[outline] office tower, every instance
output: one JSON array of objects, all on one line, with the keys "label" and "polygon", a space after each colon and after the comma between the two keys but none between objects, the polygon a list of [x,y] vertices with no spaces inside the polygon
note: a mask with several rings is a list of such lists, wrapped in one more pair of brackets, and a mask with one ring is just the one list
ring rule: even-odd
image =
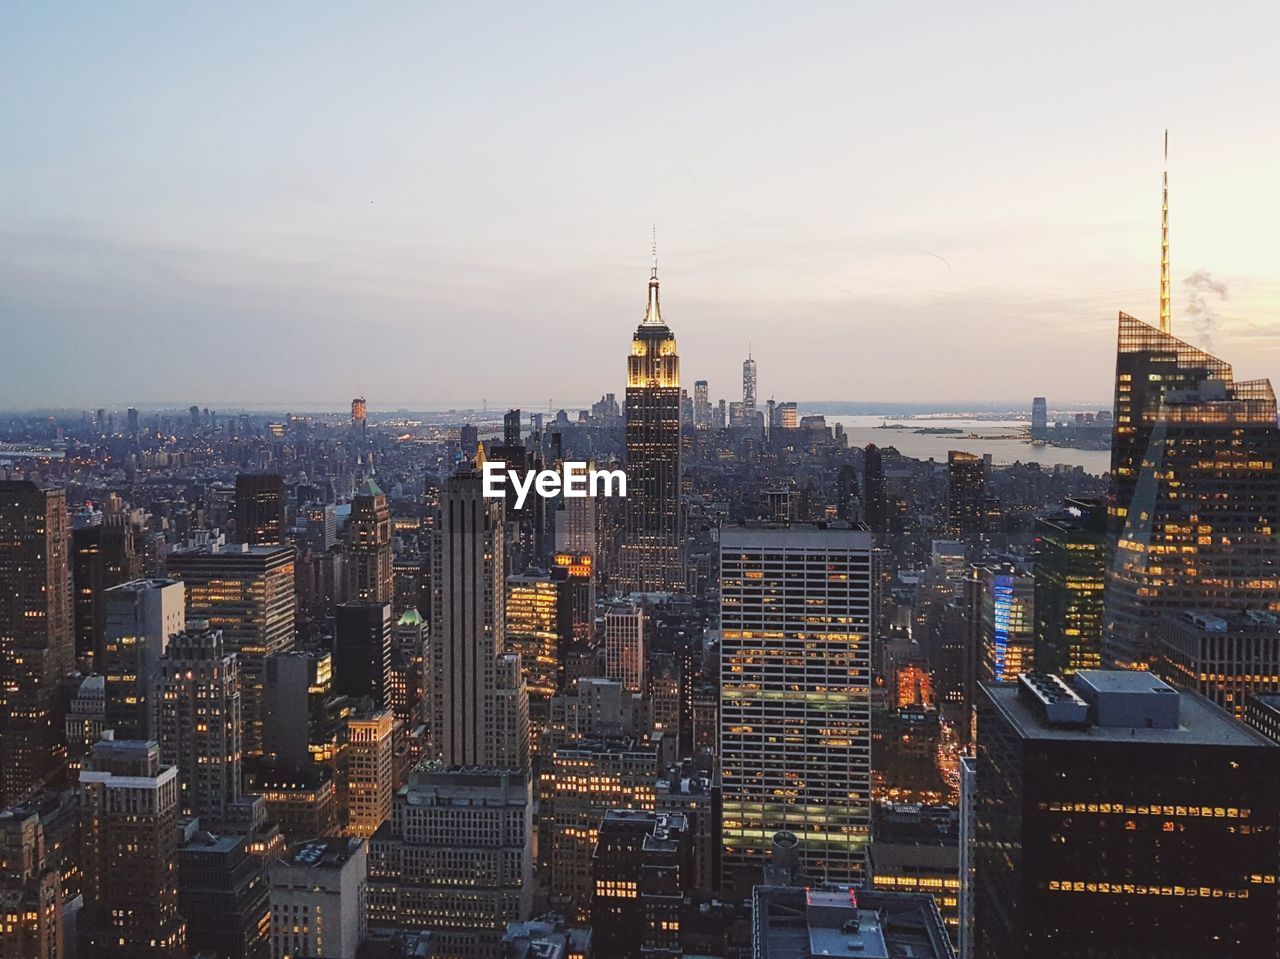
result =
[{"label": "office tower", "polygon": [[530,769],[530,752],[533,741],[529,712],[528,691],[524,678],[519,655],[514,653],[502,653],[497,658],[494,671],[494,685],[490,693],[491,704],[490,709],[493,746],[488,752],[494,764],[501,768]]},{"label": "office tower", "polygon": [[711,426],[712,410],[709,398],[708,382],[704,380],[696,380],[694,386],[694,426],[698,429],[707,429]]},{"label": "office tower", "polygon": [[1037,518],[1035,529],[1035,597],[1036,633],[1035,669],[1069,675],[1080,669],[1092,669],[1100,667],[1103,626],[1103,595],[1106,567],[1106,505],[1098,500],[1068,499],[1059,513]]},{"label": "office tower", "polygon": [[973,827],[974,959],[1057,959],[1097,947],[1117,956],[1259,957],[1277,955],[1276,826],[1280,800],[1273,785],[1280,772],[1280,748],[1199,697],[1177,692],[1152,675],[1131,671],[1083,670],[1066,682],[1051,674],[1021,677],[1017,683],[982,686],[977,712],[976,801]]},{"label": "office tower", "polygon": [[594,948],[602,955],[624,959],[643,957],[678,957],[684,954],[681,950],[681,918],[685,893],[691,882],[692,868],[688,825],[681,814],[624,809],[608,809],[601,824],[592,863],[593,893],[591,911]]},{"label": "office tower", "polygon": [[296,764],[332,761],[332,732],[325,729],[326,704],[334,698],[333,657],[328,651],[295,650],[269,657],[265,660],[263,706],[264,727],[263,752],[281,763]]},{"label": "office tower", "polygon": [[594,639],[596,598],[596,569],[592,554],[588,553],[575,554],[558,552],[554,555],[551,573],[553,580],[565,583],[570,621],[570,634],[577,643],[586,643]]},{"label": "office tower", "polygon": [[0,480],[0,595],[7,597],[0,605],[0,802],[11,805],[60,774],[64,763],[63,720],[57,708],[57,685],[74,667],[74,626],[68,549],[69,535],[65,493],[60,490],[45,490],[26,480]]},{"label": "office tower", "polygon": [[242,714],[239,667],[235,654],[226,648],[221,634],[193,622],[192,627],[171,637],[165,655],[158,663],[154,702],[156,714],[155,735],[160,747],[161,763],[178,768],[181,791],[181,814],[199,818],[202,829],[226,829],[231,807],[240,796],[242,757]]},{"label": "office tower", "polygon": [[140,579],[109,588],[103,595],[104,613],[104,648],[100,666],[106,681],[106,723],[120,739],[154,739],[152,720],[154,713],[153,691],[159,661],[171,637],[184,629],[186,624],[183,583],[171,579]]},{"label": "office tower", "polygon": [[878,891],[901,893],[921,893],[933,896],[954,943],[958,937],[960,878],[959,814],[954,806],[911,805],[878,806],[874,815],[868,861],[872,888]]},{"label": "office tower", "polygon": [[378,706],[384,705],[391,667],[393,630],[391,603],[353,602],[335,606],[335,635],[333,655],[334,691],[354,698],[371,697]]},{"label": "office tower", "polygon": [[469,460],[474,458],[479,448],[479,437],[477,425],[466,423],[459,428],[459,444],[460,454],[463,460]]},{"label": "office tower", "polygon": [[725,869],[755,875],[765,857],[769,837],[781,830],[798,835],[808,875],[819,881],[848,882],[861,878],[869,825],[873,536],[863,527],[807,525],[724,526],[721,530],[721,686],[720,745],[722,769]]},{"label": "office tower", "polygon": [[647,647],[644,628],[644,612],[640,607],[630,604],[615,604],[605,613],[605,661],[606,677],[621,682],[627,690],[643,693],[647,687]]},{"label": "office tower", "polygon": [[64,724],[67,747],[67,763],[68,781],[78,781],[78,774],[84,758],[95,743],[101,738],[106,727],[106,696],[105,677],[99,674],[84,677],[72,699]]},{"label": "office tower", "polygon": [[1280,440],[1275,397],[1268,381],[1235,382],[1230,365],[1121,313],[1117,359],[1116,408],[1112,454],[1114,504],[1111,511],[1112,557],[1107,587],[1103,652],[1106,663],[1127,668],[1153,668],[1159,652],[1157,620],[1164,613],[1190,609],[1231,610],[1280,608],[1280,538],[1275,534],[1280,518]]},{"label": "office tower", "polygon": [[1031,416],[1030,437],[1035,440],[1047,438],[1048,431],[1047,414],[1047,402],[1045,397],[1033,397]]},{"label": "office tower", "polygon": [[220,631],[227,649],[238,654],[241,680],[244,755],[261,755],[263,739],[262,701],[265,660],[288,650],[293,646],[295,619],[295,555],[292,547],[237,546],[205,546],[170,553],[166,561],[169,574],[183,581],[186,589],[188,619],[206,621],[208,628]]},{"label": "office tower", "polygon": [[431,688],[429,716],[434,749],[447,765],[488,765],[510,745],[498,742],[498,659],[505,629],[503,561],[504,549],[503,501],[483,496],[481,477],[484,462],[481,454],[472,468],[465,466],[444,483],[438,528],[432,534],[432,615]]},{"label": "office tower", "polygon": [[492,956],[507,924],[527,920],[531,915],[534,890],[532,854],[533,806],[529,776],[525,771],[479,767],[418,768],[397,795],[392,819],[369,842],[369,916],[374,929],[431,929],[442,956]]},{"label": "office tower", "polygon": [[333,771],[325,765],[309,763],[296,764],[267,762],[264,758],[246,770],[245,789],[264,797],[270,821],[277,823],[285,839],[294,840],[334,835],[338,825],[336,788]]},{"label": "office tower", "polygon": [[712,425],[718,429],[724,429],[728,422],[726,401],[720,398],[713,412],[713,416]]},{"label": "office tower", "polygon": [[634,334],[628,365],[628,383],[626,393],[626,467],[629,491],[624,506],[624,529],[620,560],[620,585],[623,592],[661,592],[685,589],[684,517],[681,500],[681,460],[679,360],[674,335],[662,318],[659,306],[659,287],[656,260],[649,284],[649,300],[646,315]]},{"label": "office tower", "polygon": [[363,445],[367,438],[367,403],[365,397],[357,397],[351,401],[351,430],[352,438]]},{"label": "office tower", "polygon": [[348,751],[348,833],[368,839],[390,817],[395,786],[392,739],[395,722],[393,713],[387,708],[351,717],[349,721],[350,744]]},{"label": "office tower", "polygon": [[541,814],[549,837],[547,848],[539,854],[549,859],[552,896],[560,902],[571,903],[570,913],[580,919],[587,917],[592,894],[591,865],[602,820],[609,809],[622,808],[653,811],[655,807],[655,783],[664,765],[662,737],[651,739],[614,738],[582,740],[553,750],[550,755],[549,771],[539,782]]},{"label": "office tower", "polygon": [[309,549],[315,552],[326,552],[337,544],[337,529],[336,510],[333,505],[313,502],[305,506],[301,511],[305,524],[302,542]]},{"label": "office tower", "polygon": [[393,583],[392,532],[391,515],[386,496],[373,480],[369,478],[353,499],[347,526],[346,553],[348,583],[347,599],[353,602],[376,603],[391,603],[394,597]]},{"label": "office tower", "polygon": [[718,772],[709,773],[686,767],[672,767],[655,785],[655,808],[658,813],[679,813],[684,819],[690,843],[691,873],[688,881],[690,890],[709,896],[720,889],[721,831],[721,789]]},{"label": "office tower", "polygon": [[128,436],[136,438],[140,431],[139,418],[139,414],[137,408],[129,407],[126,412],[127,432]]},{"label": "office tower", "polygon": [[1242,720],[1249,697],[1280,693],[1280,614],[1262,610],[1212,612],[1187,610],[1162,616],[1157,626],[1162,645],[1155,670],[1163,679],[1176,687],[1197,692]]},{"label": "office tower", "polygon": [[757,405],[757,367],[756,362],[750,354],[743,364],[742,391],[742,405],[744,417],[754,419]]},{"label": "office tower", "polygon": [[598,516],[597,503],[594,497],[563,498],[561,506],[555,513],[554,547],[557,552],[585,554],[595,557],[598,552]]},{"label": "office tower", "polygon": [[179,910],[187,922],[187,946],[190,954],[216,956],[226,959],[269,959],[269,898],[264,865],[261,859],[247,852],[248,839],[238,835],[220,836],[201,830],[183,844],[178,853]]},{"label": "office tower", "polygon": [[881,543],[886,531],[886,493],[882,451],[872,443],[865,448],[864,459],[864,521]]},{"label": "office tower", "polygon": [[762,885],[753,890],[751,916],[752,959],[802,955],[811,948],[809,955],[907,957],[918,959],[955,959],[956,955],[932,898],[928,895],[860,890],[826,890],[796,886]]},{"label": "office tower", "polygon": [[56,863],[47,855],[45,831],[38,813],[30,809],[9,808],[0,813],[0,955],[10,959],[62,959],[69,954],[64,931],[64,893],[61,875]]},{"label": "office tower", "polygon": [[948,472],[947,495],[948,523],[951,536],[971,545],[979,541],[983,512],[983,502],[986,494],[985,485],[985,463],[981,456],[961,451],[948,452]]},{"label": "office tower", "polygon": [[177,767],[161,765],[159,746],[154,742],[104,739],[93,747],[80,773],[81,859],[85,903],[77,924],[83,946],[79,954],[87,959],[139,959],[143,957],[174,959],[185,955],[185,922],[178,909],[178,859],[180,788]]},{"label": "office tower", "polygon": [[523,445],[521,434],[521,410],[516,407],[505,412],[503,420],[503,446],[509,448],[519,447]]},{"label": "office tower", "polygon": [[506,577],[506,630],[504,648],[507,653],[519,654],[524,682],[527,689],[529,715],[534,741],[548,720],[550,699],[560,687],[563,670],[561,650],[573,639],[569,584],[540,571]]},{"label": "office tower", "polygon": [[135,526],[126,516],[114,513],[100,514],[94,512],[85,525],[72,528],[71,558],[74,604],[76,658],[85,666],[96,668],[95,659],[102,652],[104,616],[103,594],[106,589],[142,577],[144,569],[142,557],[135,539]]},{"label": "office tower", "polygon": [[1034,670],[1036,653],[1035,578],[1028,567],[1013,562],[1003,562],[977,567],[976,572],[979,601],[977,622],[979,633],[972,653],[979,658],[974,674],[979,682],[1006,682],[1014,680],[1020,673]]},{"label": "office tower", "polygon": [[236,537],[239,542],[259,546],[283,546],[286,524],[286,508],[284,482],[281,476],[274,474],[242,474],[237,474],[235,488],[235,511]]},{"label": "office tower", "polygon": [[410,606],[400,617],[393,632],[392,661],[387,703],[404,729],[411,732],[425,722],[423,694],[425,678],[430,667],[426,654],[429,648],[429,633],[425,622],[415,606]]},{"label": "office tower", "polygon": [[284,857],[268,864],[271,951],[273,959],[304,957],[312,959],[349,959],[355,957],[366,932],[367,844],[363,838],[314,838],[289,847]]}]

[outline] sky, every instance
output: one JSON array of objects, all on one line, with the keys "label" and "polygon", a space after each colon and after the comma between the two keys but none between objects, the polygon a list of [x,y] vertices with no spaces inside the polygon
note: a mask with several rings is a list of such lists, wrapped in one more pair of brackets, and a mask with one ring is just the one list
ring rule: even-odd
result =
[{"label": "sky", "polygon": [[1240,377],[1280,375],[1280,166],[1280,71],[1273,60],[1280,6],[1272,4],[924,4],[707,2],[694,3],[7,4],[0,40],[0,408],[185,405],[339,409],[362,393],[374,410],[479,405],[576,406],[623,389],[629,338],[643,315],[655,223],[664,316],[679,340],[683,380],[708,379],[712,397],[740,398],[741,359],[753,351],[763,398],[862,401],[1109,401],[1117,310],[1157,320],[1161,141],[1169,127],[1174,333],[1233,362]]}]

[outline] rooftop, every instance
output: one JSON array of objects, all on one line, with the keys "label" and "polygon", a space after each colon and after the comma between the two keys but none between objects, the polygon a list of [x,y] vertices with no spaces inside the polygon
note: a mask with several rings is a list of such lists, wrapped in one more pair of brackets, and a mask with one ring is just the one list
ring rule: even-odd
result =
[{"label": "rooftop", "polygon": [[753,894],[752,934],[755,959],[814,959],[820,957],[879,959],[906,957],[913,959],[954,959],[955,954],[934,901],[930,895],[839,889],[819,890],[785,886],[757,886]]},{"label": "rooftop", "polygon": [[[1159,743],[1184,746],[1199,745],[1270,746],[1274,744],[1199,695],[1173,689],[1148,672],[1121,670],[1081,670],[1072,679],[1073,692],[1088,703],[1088,716],[1081,722],[1057,723],[1046,717],[1044,705],[1025,693],[1021,682],[982,684],[985,694],[1025,740],[1081,740]],[[1170,726],[1162,723],[1169,716],[1174,717]],[[1177,697],[1166,705],[1165,697]]]},{"label": "rooftop", "polygon": [[347,863],[363,842],[360,838],[333,837],[311,840],[293,845],[286,851],[285,860],[292,865],[311,868],[340,869]]}]

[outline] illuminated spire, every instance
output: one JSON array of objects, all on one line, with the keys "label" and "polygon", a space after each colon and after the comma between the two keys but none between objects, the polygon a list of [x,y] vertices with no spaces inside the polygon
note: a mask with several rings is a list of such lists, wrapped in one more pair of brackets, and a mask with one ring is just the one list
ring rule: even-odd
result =
[{"label": "illuminated spire", "polygon": [[1171,311],[1169,237],[1168,216],[1169,211],[1168,188],[1168,132],[1166,128],[1164,139],[1164,162],[1162,202],[1161,250],[1160,304],[1159,323],[1160,331],[1166,334],[1171,333]]},{"label": "illuminated spire", "polygon": [[654,227],[652,254],[652,270],[649,285],[648,306],[642,326],[664,326],[660,312],[659,301],[659,287],[656,244],[656,223]]},{"label": "illuminated spire", "polygon": [[473,460],[473,469],[478,472],[482,472],[487,461],[487,458],[483,442],[478,442],[476,454]]}]

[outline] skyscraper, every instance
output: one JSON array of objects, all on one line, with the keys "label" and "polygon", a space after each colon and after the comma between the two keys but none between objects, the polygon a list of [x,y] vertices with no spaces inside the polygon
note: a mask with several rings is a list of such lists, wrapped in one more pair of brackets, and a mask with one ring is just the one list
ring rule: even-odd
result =
[{"label": "skyscraper", "polygon": [[220,630],[227,649],[236,652],[240,659],[244,751],[247,756],[258,756],[262,750],[262,691],[266,657],[289,651],[294,641],[295,609],[295,559],[293,547],[263,547],[241,544],[225,547],[207,546],[171,553],[167,558],[168,573],[182,580],[186,589],[188,619],[205,621],[210,629]]},{"label": "skyscraper", "polygon": [[10,805],[59,774],[65,758],[62,717],[56,712],[57,685],[74,667],[73,611],[68,550],[69,536],[65,493],[60,490],[45,490],[30,481],[0,480],[0,594],[7,598],[0,604],[0,801]]},{"label": "skyscraper", "polygon": [[178,768],[182,815],[198,817],[204,830],[226,830],[232,805],[240,797],[242,760],[242,718],[239,667],[236,655],[226,648],[221,633],[195,624],[170,638],[163,658],[158,663],[155,691],[156,733],[162,764]]},{"label": "skyscraper", "polygon": [[723,828],[726,880],[738,869],[753,879],[766,857],[771,837],[781,830],[798,835],[807,875],[819,881],[848,882],[861,877],[870,819],[870,711],[872,623],[873,537],[865,527],[794,525],[725,526],[721,530],[721,687],[720,746],[723,777]]},{"label": "skyscraper", "polygon": [[349,821],[348,830],[351,835],[367,838],[373,835],[382,824],[390,818],[395,784],[393,745],[394,716],[388,708],[352,717],[349,721],[350,744],[348,755]]},{"label": "skyscraper", "polygon": [[647,650],[644,627],[644,611],[634,604],[615,604],[605,613],[605,673],[607,678],[621,682],[625,688],[633,692],[643,692],[647,690],[646,680],[648,673]]},{"label": "skyscraper", "polygon": [[15,959],[62,959],[69,954],[64,935],[64,892],[59,869],[46,853],[46,838],[39,814],[34,810],[11,807],[0,814],[0,956]]},{"label": "skyscraper", "polygon": [[1033,440],[1044,439],[1047,435],[1047,402],[1045,397],[1033,397],[1031,416],[1030,436]]},{"label": "skyscraper", "polygon": [[750,353],[743,363],[743,371],[742,384],[743,390],[742,401],[743,419],[753,424],[757,406],[757,365]]},{"label": "skyscraper", "polygon": [[138,579],[113,587],[104,593],[104,649],[100,668],[105,677],[106,723],[120,739],[154,739],[153,720],[154,713],[153,690],[160,658],[164,654],[169,638],[186,628],[184,585],[176,579]]},{"label": "skyscraper", "polygon": [[1082,669],[1068,683],[1053,675],[1023,676],[1015,683],[982,686],[977,709],[976,801],[971,809],[974,959],[1064,959],[1091,952],[1128,957],[1184,956],[1249,959],[1277,955],[1277,821],[1280,803],[1273,785],[1280,772],[1280,749],[1202,698],[1176,691],[1147,673]]},{"label": "skyscraper", "polygon": [[548,718],[550,699],[561,685],[562,649],[573,639],[570,584],[539,571],[506,577],[505,633],[504,648],[506,652],[519,654],[529,702],[529,711],[535,737]]},{"label": "skyscraper", "polygon": [[1103,652],[1106,663],[1128,668],[1151,668],[1159,654],[1156,620],[1163,612],[1190,609],[1236,610],[1252,608],[1280,609],[1280,433],[1275,396],[1268,381],[1235,382],[1230,365],[1121,313],[1117,359],[1116,408],[1112,454],[1114,502],[1111,513],[1112,556],[1107,589]]},{"label": "skyscraper", "polygon": [[497,695],[499,680],[498,659],[505,634],[504,525],[502,500],[482,496],[483,451],[474,464],[468,464],[443,483],[439,521],[432,534],[432,644],[428,718],[433,749],[446,765],[494,765],[495,758],[506,753],[506,745],[497,740],[500,723],[496,713],[506,699]]},{"label": "skyscraper", "polygon": [[355,698],[370,697],[379,706],[385,705],[391,671],[393,630],[392,609],[390,603],[352,602],[334,607],[335,631],[333,655],[334,688],[337,693]]},{"label": "skyscraper", "polygon": [[865,449],[864,460],[864,520],[883,546],[883,538],[886,531],[886,494],[883,455],[880,449],[873,444],[869,444]]},{"label": "skyscraper", "polygon": [[260,546],[274,546],[283,545],[286,522],[285,490],[283,478],[276,474],[242,474],[236,476],[235,501],[236,537],[239,542]]},{"label": "skyscraper", "polygon": [[353,499],[347,527],[347,569],[348,579],[347,598],[354,602],[377,603],[390,603],[394,600],[391,518],[387,497],[372,479],[368,479]]},{"label": "skyscraper", "polygon": [[659,285],[655,256],[646,315],[634,334],[628,364],[628,383],[626,391],[626,465],[628,481],[619,583],[623,591],[647,592],[684,590],[686,581],[685,564],[684,519],[681,501],[681,463],[679,359],[674,335],[663,320],[659,305]]},{"label": "skyscraper", "polygon": [[88,959],[177,959],[185,954],[185,922],[178,910],[178,857],[180,792],[178,768],[161,764],[159,746],[154,742],[104,740],[93,747],[80,774],[81,846],[85,904],[77,924],[84,946],[80,954]]},{"label": "skyscraper", "polygon": [[978,542],[980,536],[985,492],[985,464],[982,457],[971,453],[953,450],[948,452],[948,470],[947,503],[949,532],[952,537],[960,540],[971,546]]},{"label": "skyscraper", "polygon": [[1106,530],[1107,516],[1105,504],[1096,500],[1068,499],[1059,513],[1037,518],[1034,563],[1036,632],[1035,669],[1070,674],[1080,669],[1094,669],[1100,667],[1103,621],[1103,595],[1106,565]]},{"label": "skyscraper", "polygon": [[143,560],[136,541],[134,524],[123,514],[94,512],[85,525],[77,525],[72,531],[72,576],[74,595],[76,650],[77,660],[87,667],[100,669],[94,658],[101,654],[103,639],[103,594],[106,589],[142,577],[144,569]]},{"label": "skyscraper", "polygon": [[1035,607],[1035,580],[1029,568],[1010,562],[1002,562],[975,568],[979,593],[978,622],[979,633],[972,654],[979,658],[974,674],[979,682],[1004,682],[1014,680],[1019,673],[1032,671],[1035,667],[1035,644],[1036,630]]},{"label": "skyscraper", "polygon": [[191,955],[214,955],[228,959],[269,959],[269,900],[265,872],[261,858],[247,852],[247,838],[238,835],[216,836],[202,830],[183,845],[179,853],[180,910],[188,924],[187,944]]},{"label": "skyscraper", "polygon": [[707,429],[711,427],[712,410],[709,398],[709,386],[707,380],[696,380],[694,386],[694,424],[696,429]]}]

